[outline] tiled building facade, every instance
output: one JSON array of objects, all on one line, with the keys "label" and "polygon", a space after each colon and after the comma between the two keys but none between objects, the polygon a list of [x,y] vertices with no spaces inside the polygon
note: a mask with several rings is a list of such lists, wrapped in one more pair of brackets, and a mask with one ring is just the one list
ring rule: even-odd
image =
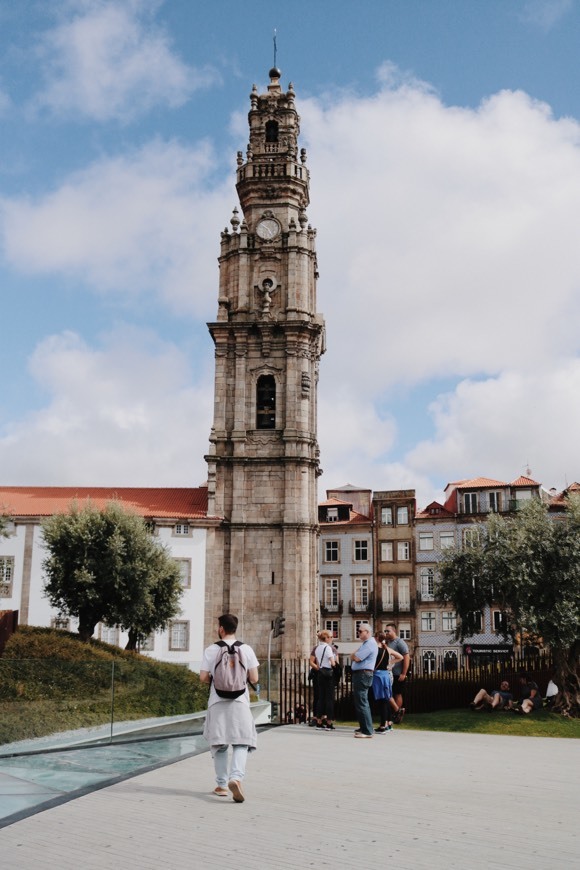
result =
[{"label": "tiled building facade", "polygon": [[330,630],[338,641],[345,642],[356,641],[358,624],[372,618],[374,610],[371,505],[371,491],[348,486],[327,491],[327,500],[319,506],[320,600],[321,626]]}]

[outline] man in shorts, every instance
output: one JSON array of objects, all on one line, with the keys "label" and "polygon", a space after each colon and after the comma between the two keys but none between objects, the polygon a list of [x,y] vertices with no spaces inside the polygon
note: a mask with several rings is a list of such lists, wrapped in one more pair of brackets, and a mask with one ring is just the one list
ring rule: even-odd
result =
[{"label": "man in shorts", "polygon": [[477,710],[487,709],[491,712],[498,710],[511,708],[513,699],[513,694],[509,691],[510,687],[508,682],[505,680],[500,683],[500,688],[496,689],[489,693],[484,689],[480,689],[473,700],[470,705],[472,709]]},{"label": "man in shorts", "polygon": [[405,711],[404,701],[407,675],[410,664],[410,658],[408,646],[404,640],[399,637],[397,627],[395,623],[388,623],[384,630],[388,646],[403,656],[402,660],[395,663],[393,667],[392,705],[395,712],[393,719],[394,724],[398,724],[402,721]]}]

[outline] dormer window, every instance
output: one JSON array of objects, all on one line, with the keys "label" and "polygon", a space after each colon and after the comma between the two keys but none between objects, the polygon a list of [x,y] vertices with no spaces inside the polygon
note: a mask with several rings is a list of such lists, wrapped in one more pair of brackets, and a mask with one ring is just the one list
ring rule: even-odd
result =
[{"label": "dormer window", "polygon": [[265,126],[265,141],[268,143],[278,143],[278,123],[273,120],[269,120]]},{"label": "dormer window", "polygon": [[338,507],[328,507],[327,510],[327,522],[331,522],[338,521],[339,518],[338,513]]},{"label": "dormer window", "polygon": [[257,429],[274,429],[276,424],[276,387],[275,378],[271,375],[263,375],[258,378],[256,390],[256,425]]}]

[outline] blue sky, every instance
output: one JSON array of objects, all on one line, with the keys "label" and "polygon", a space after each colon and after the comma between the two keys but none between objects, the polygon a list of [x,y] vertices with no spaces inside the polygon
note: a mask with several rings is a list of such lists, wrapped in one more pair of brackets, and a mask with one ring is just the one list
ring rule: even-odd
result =
[{"label": "blue sky", "polygon": [[579,3],[575,0],[314,0],[280,4],[218,0],[212,4],[183,0],[24,0],[0,3],[0,281],[2,304],[0,423],[0,481],[5,485],[196,485],[203,482],[213,397],[213,348],[205,323],[216,316],[218,238],[235,204],[235,155],[247,142],[248,95],[254,82],[263,90],[272,61],[274,28],[283,85],[294,82],[312,179],[309,219],[318,230],[319,306],[327,321],[328,352],[322,359],[319,389],[322,497],[325,489],[350,483],[376,489],[416,487],[420,506],[439,496],[448,480],[480,475],[510,481],[530,467],[534,479],[559,490],[580,476],[576,443],[580,419],[580,248],[577,237],[580,191]]}]

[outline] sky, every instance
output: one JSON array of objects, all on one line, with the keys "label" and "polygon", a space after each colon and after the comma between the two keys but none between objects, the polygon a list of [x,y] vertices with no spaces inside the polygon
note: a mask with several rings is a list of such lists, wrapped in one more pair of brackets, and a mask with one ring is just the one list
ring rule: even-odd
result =
[{"label": "sky", "polygon": [[317,229],[318,309],[325,316],[328,348],[321,361],[319,388],[320,493],[347,484],[376,490],[415,488],[419,508],[442,496],[447,482],[481,476],[509,482],[527,472],[547,489],[560,489],[580,478],[580,241],[580,0],[295,0],[291,3],[171,0],[0,0],[0,485],[199,486],[206,480],[206,455],[213,410],[213,346],[206,324],[217,316],[219,238],[236,205],[235,152],[246,149],[250,87],[265,91],[274,57],[274,32],[283,88],[293,82],[311,177],[310,223]]}]

